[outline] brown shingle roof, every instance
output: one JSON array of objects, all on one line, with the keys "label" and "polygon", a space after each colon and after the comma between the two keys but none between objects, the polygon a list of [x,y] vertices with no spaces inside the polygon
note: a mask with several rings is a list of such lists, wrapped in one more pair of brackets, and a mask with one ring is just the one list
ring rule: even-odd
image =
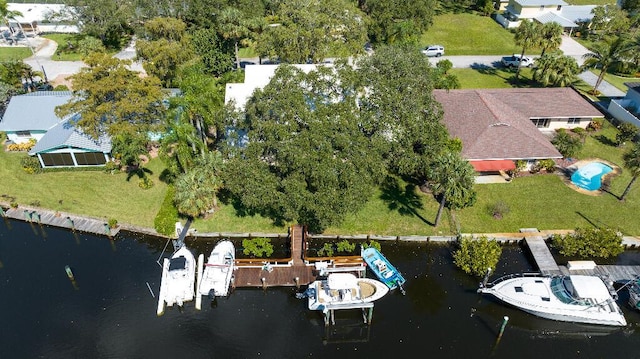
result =
[{"label": "brown shingle roof", "polygon": [[463,144],[463,156],[469,160],[492,159],[537,159],[562,157],[546,136],[537,129],[530,119],[535,118],[584,117],[602,117],[601,113],[571,88],[537,88],[533,89],[487,89],[465,90],[434,90],[434,97],[442,104],[444,112],[444,122],[451,136],[460,138]]}]

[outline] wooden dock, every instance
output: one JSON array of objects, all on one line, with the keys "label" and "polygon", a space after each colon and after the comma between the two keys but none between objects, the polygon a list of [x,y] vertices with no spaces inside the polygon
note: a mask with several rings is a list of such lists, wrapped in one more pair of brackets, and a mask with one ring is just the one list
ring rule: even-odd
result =
[{"label": "wooden dock", "polygon": [[78,231],[107,236],[112,237],[118,234],[120,228],[110,228],[106,220],[102,219],[77,216],[60,212],[47,210],[39,208],[34,208],[21,206],[17,208],[2,208],[3,216],[9,218],[20,220],[40,225],[46,225],[69,229],[73,231]]},{"label": "wooden dock", "polygon": [[561,270],[552,255],[545,241],[542,236],[526,236],[524,239],[533,257],[540,272],[546,275],[561,274]]},{"label": "wooden dock", "polygon": [[624,284],[640,275],[640,265],[597,265],[592,269],[570,269],[566,266],[560,266],[562,273],[567,274],[592,275],[608,279],[615,283]]}]

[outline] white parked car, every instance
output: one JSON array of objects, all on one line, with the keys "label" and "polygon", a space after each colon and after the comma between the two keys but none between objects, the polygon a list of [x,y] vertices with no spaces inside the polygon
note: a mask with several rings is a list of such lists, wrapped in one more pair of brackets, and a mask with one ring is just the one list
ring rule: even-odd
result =
[{"label": "white parked car", "polygon": [[421,52],[427,56],[432,57],[432,56],[439,57],[444,55],[444,47],[441,45],[429,45]]}]

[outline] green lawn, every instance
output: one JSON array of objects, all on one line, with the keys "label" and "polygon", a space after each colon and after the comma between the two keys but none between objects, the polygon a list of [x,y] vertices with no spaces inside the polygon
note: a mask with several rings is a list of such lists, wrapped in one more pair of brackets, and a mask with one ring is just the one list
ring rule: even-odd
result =
[{"label": "green lawn", "polygon": [[[606,73],[603,81],[606,81],[622,91],[626,92],[628,88],[623,83],[630,82],[640,82],[640,78],[636,77],[627,77],[619,76],[614,74]],[[597,75],[601,72],[598,70],[593,70],[592,72]]]},{"label": "green lawn", "polygon": [[[518,232],[519,228],[534,227],[541,229],[571,229],[593,223],[615,227],[629,235],[640,235],[640,223],[636,217],[640,210],[640,184],[634,187],[625,202],[619,202],[617,198],[629,182],[630,177],[624,169],[622,175],[611,181],[611,193],[595,197],[576,192],[563,183],[559,175],[540,175],[516,178],[509,184],[477,185],[478,201],[474,207],[455,212],[464,233]],[[26,154],[0,152],[0,177],[0,199],[9,202],[13,197],[18,204],[37,205],[46,208],[107,219],[114,218],[120,222],[153,227],[153,221],[163,199],[166,187],[158,178],[163,168],[161,161],[154,159],[147,167],[152,170],[155,186],[149,190],[139,189],[136,176],[127,181],[125,174],[109,175],[102,172],[62,172],[28,175],[20,167],[20,160]],[[370,200],[362,210],[347,217],[341,225],[329,228],[324,233],[343,234],[413,235],[429,235],[450,234],[456,232],[448,214],[444,214],[438,227],[433,227],[438,205],[431,195],[423,193],[413,187],[398,182],[397,187],[372,193]],[[244,233],[269,232],[284,233],[289,223],[278,226],[259,216],[238,216],[232,205],[222,203],[220,209],[208,219],[197,219],[193,225],[199,232],[233,232]],[[615,138],[615,128],[608,127],[588,138],[585,146],[577,158],[599,157],[621,165],[622,150],[610,145]],[[489,215],[487,208],[500,200],[508,204],[511,211],[498,221]]]},{"label": "green lawn", "polygon": [[20,165],[20,160],[28,155],[24,153],[8,152],[0,151],[0,179],[0,200],[7,202],[14,200],[19,204],[37,206],[49,209],[92,216],[107,219],[114,218],[120,222],[153,227],[153,220],[163,200],[166,189],[166,185],[160,181],[158,177],[163,168],[162,162],[156,159],[151,162],[148,167],[153,173],[152,178],[155,184],[153,188],[146,190],[141,189],[138,185],[138,177],[133,177],[127,182],[127,176],[123,173],[112,175],[101,172],[56,172],[30,175],[23,171]]},{"label": "green lawn", "polygon": [[490,17],[466,13],[448,14],[439,15],[434,18],[434,24],[420,37],[419,44],[423,47],[430,44],[440,44],[444,46],[446,55],[503,55],[515,53],[519,53],[522,49],[514,44],[514,35],[509,31],[505,29]]},{"label": "green lawn", "polygon": [[[622,174],[611,181],[611,194],[606,193],[600,196],[591,196],[579,193],[568,187],[557,174],[541,175],[517,178],[505,185],[477,185],[478,201],[474,207],[460,211],[458,215],[464,232],[514,232],[523,227],[534,227],[542,230],[555,229],[571,229],[588,226],[592,224],[616,228],[626,235],[640,235],[640,223],[637,219],[637,214],[640,209],[640,186],[633,187],[625,202],[620,202],[616,196],[621,195],[631,178],[624,168]],[[615,138],[615,130],[608,124],[605,129],[588,138],[584,148],[576,158],[602,158],[622,166],[622,149],[609,145]],[[500,220],[493,219],[486,209],[498,201],[504,201],[510,207],[510,212]]]},{"label": "green lawn", "polygon": [[[515,79],[515,70],[500,68],[481,67],[476,69],[468,68],[459,68],[451,69],[450,72],[458,77],[462,89],[500,88],[511,88],[516,84]],[[531,80],[532,70],[527,68],[522,68],[520,75],[520,85],[525,86],[529,86],[532,82]]]},{"label": "green lawn", "polygon": [[610,4],[615,5],[617,1],[607,0],[566,0],[567,3],[571,5],[605,5]]},{"label": "green lawn", "polygon": [[32,54],[31,50],[27,47],[0,47],[0,61],[17,60],[22,60],[31,56]]},{"label": "green lawn", "polygon": [[[78,51],[79,47],[79,43],[82,39],[84,35],[75,34],[55,33],[43,35],[42,37],[55,41],[58,45],[56,51],[52,57],[52,60],[59,61],[81,61],[83,54]],[[115,50],[108,50],[107,53],[112,55],[118,52]]]}]

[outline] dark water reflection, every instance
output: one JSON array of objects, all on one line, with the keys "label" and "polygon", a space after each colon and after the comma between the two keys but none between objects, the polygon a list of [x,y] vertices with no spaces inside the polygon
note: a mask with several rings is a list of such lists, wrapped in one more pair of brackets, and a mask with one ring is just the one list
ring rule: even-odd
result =
[{"label": "dark water reflection", "polygon": [[[640,315],[626,307],[624,294],[620,300],[630,325],[622,330],[554,322],[536,318],[476,294],[478,280],[461,273],[451,263],[450,249],[445,245],[419,244],[383,244],[383,253],[406,275],[406,295],[391,293],[375,304],[372,326],[364,326],[359,311],[343,311],[336,314],[337,326],[325,329],[320,313],[307,311],[305,302],[295,298],[295,288],[261,290],[238,289],[227,298],[219,299],[212,308],[205,299],[202,312],[196,310],[191,302],[183,310],[168,308],[163,316],[156,317],[156,301],[146,284],[157,295],[161,271],[157,261],[166,243],[159,239],[123,236],[111,241],[105,238],[51,228],[43,228],[25,223],[0,221],[0,358],[278,358],[329,357],[336,358],[383,357],[406,358],[418,355],[431,358],[596,358],[635,357],[640,343]],[[518,246],[505,247],[496,275],[533,270],[526,256]],[[637,252],[626,252],[617,259],[617,263],[638,264],[640,256]],[[505,314],[510,320],[500,341],[496,346],[496,339]],[[67,279],[64,265],[72,266],[76,279],[75,286]],[[215,243],[198,243],[198,252],[210,250]]]}]

